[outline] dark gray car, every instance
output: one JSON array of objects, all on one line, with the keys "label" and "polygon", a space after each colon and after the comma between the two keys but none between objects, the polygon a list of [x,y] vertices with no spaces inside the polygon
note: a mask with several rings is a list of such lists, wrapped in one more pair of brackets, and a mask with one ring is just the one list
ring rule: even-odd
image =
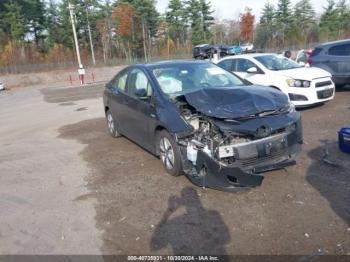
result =
[{"label": "dark gray car", "polygon": [[323,69],[327,71],[332,74],[333,80],[337,87],[342,87],[350,84],[350,39],[338,41],[325,43],[315,48],[310,57],[308,64],[313,67],[318,67]]},{"label": "dark gray car", "polygon": [[170,61],[152,64],[134,65],[123,70],[111,81],[107,84],[104,94],[104,104],[109,132],[114,138],[122,134],[160,158],[166,170],[170,175],[177,176],[183,173],[196,185],[230,191],[236,191],[243,187],[259,186],[263,179],[262,173],[270,170],[282,168],[295,164],[294,155],[300,152],[302,141],[302,130],[300,113],[295,111],[294,107],[283,93],[270,87],[254,86],[247,82],[213,64],[201,61]]}]

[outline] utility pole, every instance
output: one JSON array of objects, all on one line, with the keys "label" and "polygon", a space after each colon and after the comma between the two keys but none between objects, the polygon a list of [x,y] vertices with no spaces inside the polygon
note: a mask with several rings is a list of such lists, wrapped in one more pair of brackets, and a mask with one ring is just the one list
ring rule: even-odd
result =
[{"label": "utility pole", "polygon": [[81,62],[79,47],[76,31],[75,22],[73,14],[74,7],[73,7],[69,2],[68,7],[70,14],[70,18],[71,20],[73,33],[74,39],[76,50],[77,58],[79,66],[79,68],[83,68],[83,66]]},{"label": "utility pole", "polygon": [[94,53],[94,49],[92,41],[91,31],[88,15],[88,11],[86,6],[86,13],[87,21],[88,29],[90,44],[91,51],[93,63],[93,65],[96,65],[95,55]]}]

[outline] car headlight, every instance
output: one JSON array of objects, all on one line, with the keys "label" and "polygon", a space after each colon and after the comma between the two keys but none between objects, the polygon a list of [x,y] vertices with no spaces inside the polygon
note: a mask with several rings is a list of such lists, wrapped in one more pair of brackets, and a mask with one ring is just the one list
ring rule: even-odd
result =
[{"label": "car headlight", "polygon": [[288,86],[293,87],[303,87],[307,88],[310,87],[311,83],[310,81],[304,80],[287,79],[286,81],[287,81]]}]

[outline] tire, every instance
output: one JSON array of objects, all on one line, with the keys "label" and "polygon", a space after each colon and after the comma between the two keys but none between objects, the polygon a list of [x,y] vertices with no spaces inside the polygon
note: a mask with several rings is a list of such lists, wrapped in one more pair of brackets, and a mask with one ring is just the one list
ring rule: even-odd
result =
[{"label": "tire", "polygon": [[117,128],[113,117],[110,111],[108,110],[106,113],[106,118],[108,130],[110,135],[114,138],[120,137],[121,136],[119,132],[118,133]]},{"label": "tire", "polygon": [[167,173],[175,177],[179,176],[183,174],[182,165],[181,154],[179,146],[177,144],[174,139],[166,130],[163,130],[158,133],[157,138],[157,148],[159,149],[159,153],[160,159]]}]

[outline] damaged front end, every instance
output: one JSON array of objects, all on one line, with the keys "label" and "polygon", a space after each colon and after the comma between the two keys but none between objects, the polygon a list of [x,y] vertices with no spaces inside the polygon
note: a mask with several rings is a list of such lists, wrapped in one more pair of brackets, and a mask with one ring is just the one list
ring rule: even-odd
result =
[{"label": "damaged front end", "polygon": [[247,187],[253,187],[261,185],[263,178],[262,173],[271,170],[283,168],[295,164],[293,157],[301,150],[302,138],[302,132],[300,114],[292,108],[286,108],[280,111],[266,112],[250,116],[231,119],[214,116],[209,116],[199,111],[189,103],[184,96],[177,100],[177,105],[184,120],[194,128],[192,132],[176,134],[176,138],[182,153],[182,160],[184,172],[195,185],[228,191],[238,191]]}]

